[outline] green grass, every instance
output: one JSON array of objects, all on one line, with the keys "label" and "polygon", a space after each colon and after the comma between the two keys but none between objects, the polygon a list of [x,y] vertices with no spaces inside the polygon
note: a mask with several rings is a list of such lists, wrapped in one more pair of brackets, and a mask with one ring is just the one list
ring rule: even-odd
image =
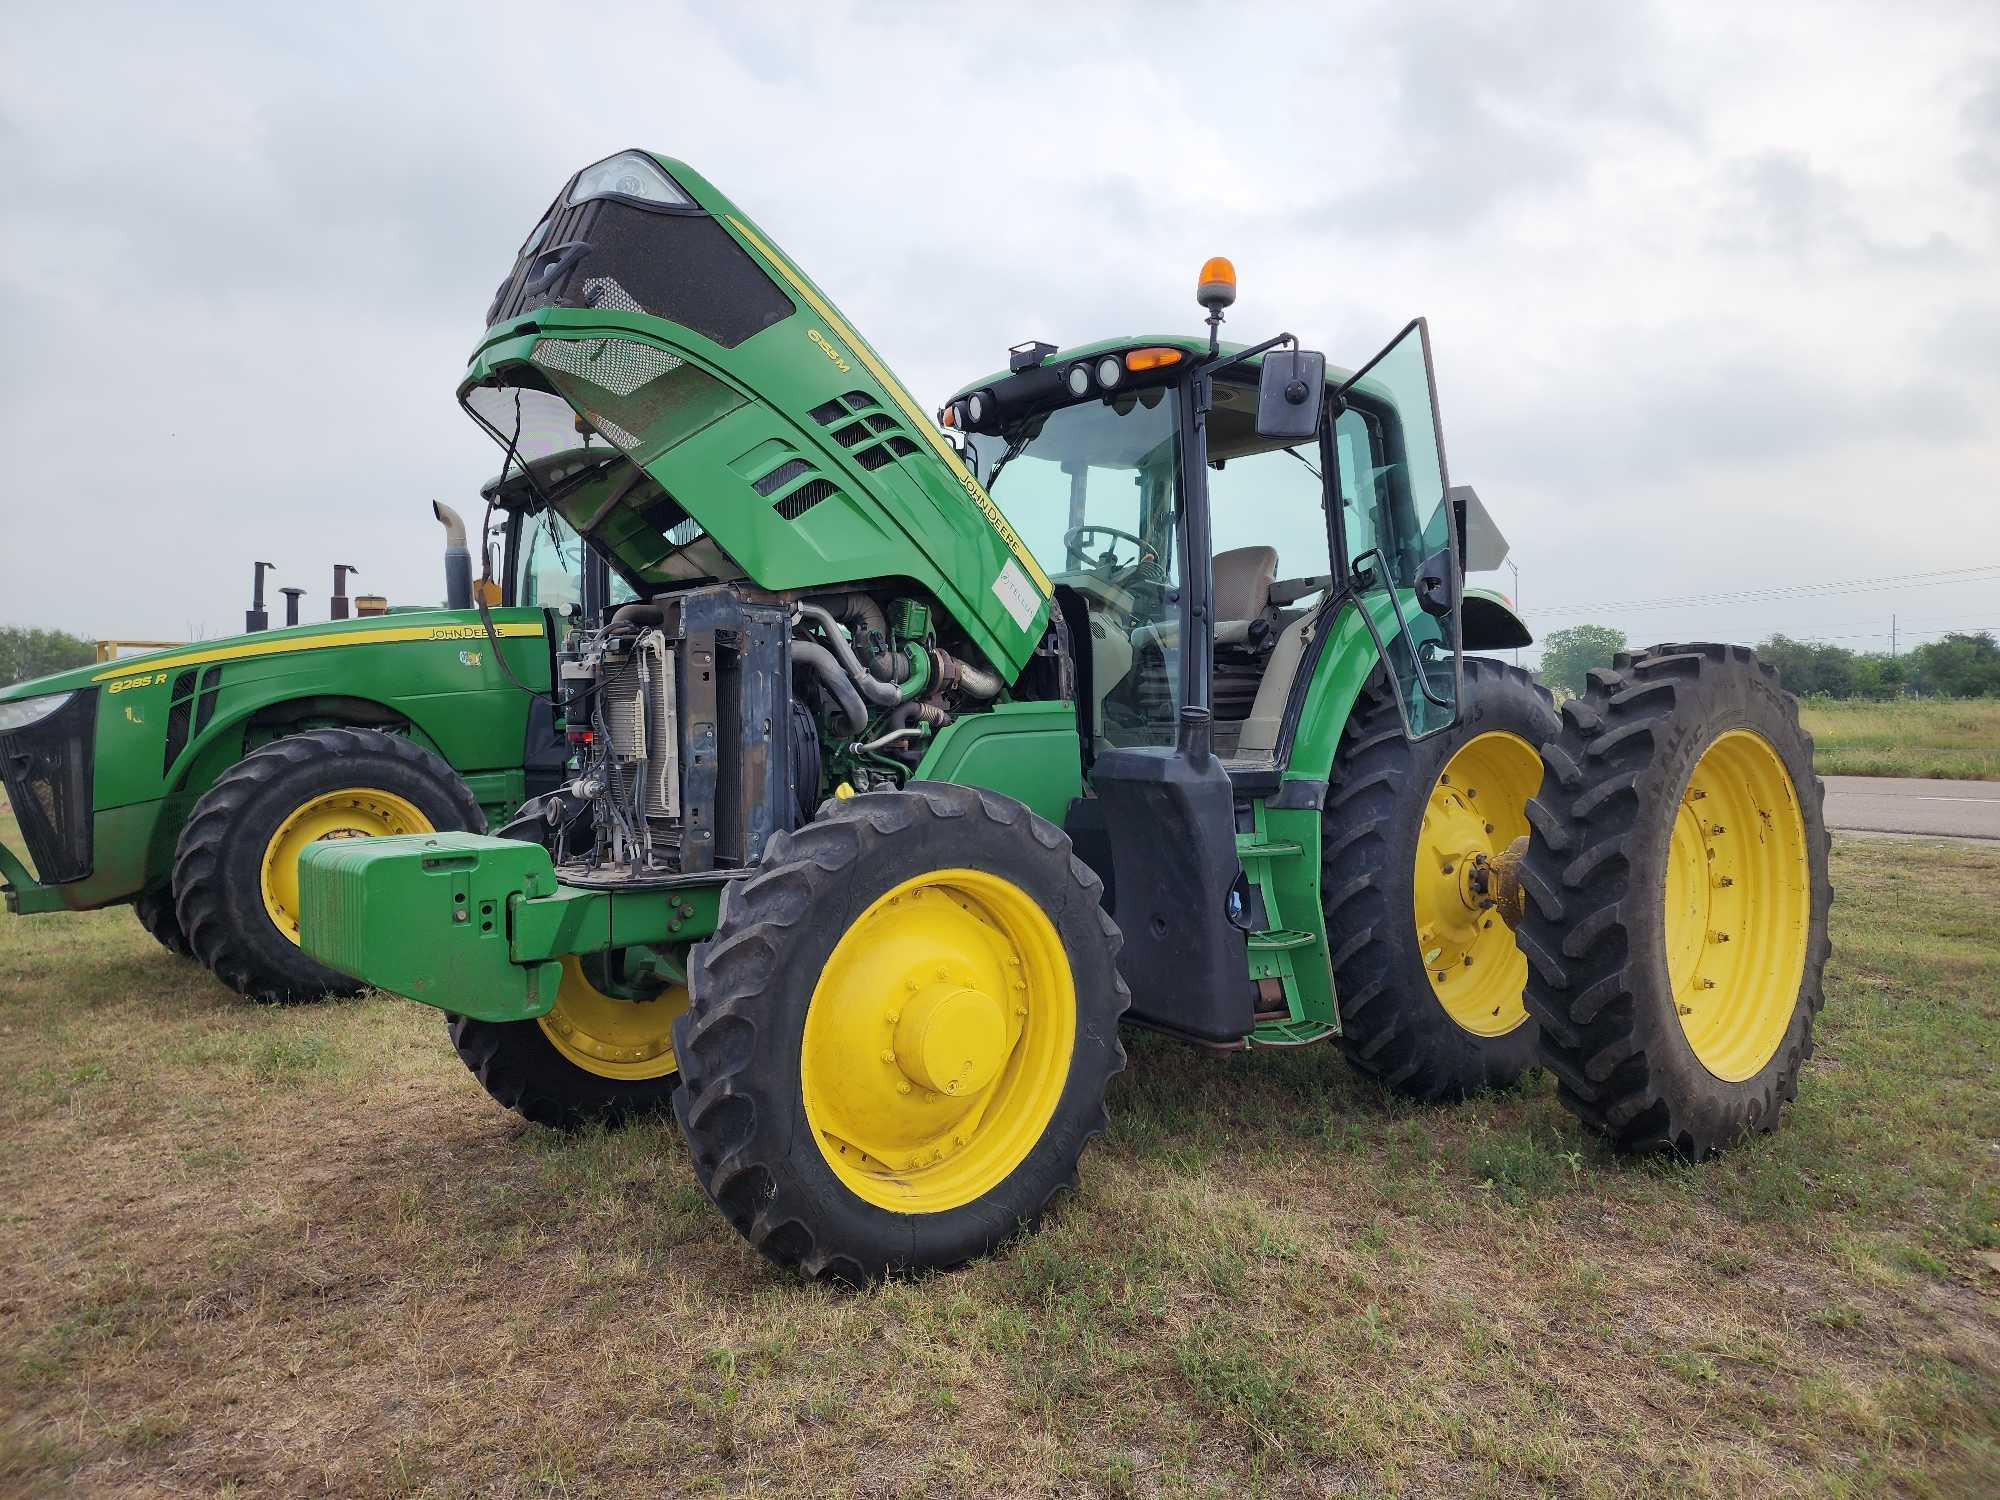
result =
[{"label": "green grass", "polygon": [[1821,774],[1871,775],[1966,779],[2000,779],[2000,699],[1949,701],[1912,699],[1881,703],[1812,699],[1801,701],[1803,725],[1814,736],[1816,765]]},{"label": "green grass", "polygon": [[0,1494],[472,1496],[769,1495],[1987,1495],[2000,1477],[2000,937],[1977,894],[2000,885],[2000,850],[1845,838],[1835,844],[1835,957],[1817,1051],[1783,1131],[1702,1167],[1614,1159],[1568,1119],[1546,1080],[1456,1108],[1418,1108],[1380,1095],[1328,1048],[1219,1058],[1136,1033],[1111,1098],[1113,1127],[1042,1234],[964,1271],[847,1294],[801,1285],[759,1262],[704,1200],[671,1122],[565,1138],[523,1124],[489,1102],[449,1049],[436,1014],[387,997],[290,1010],[248,1006],[152,944],[127,912],[0,921],[0,1369]]}]

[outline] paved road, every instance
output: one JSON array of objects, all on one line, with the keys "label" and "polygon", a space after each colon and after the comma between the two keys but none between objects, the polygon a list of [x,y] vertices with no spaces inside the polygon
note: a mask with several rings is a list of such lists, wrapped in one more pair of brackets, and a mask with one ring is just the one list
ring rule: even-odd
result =
[{"label": "paved road", "polygon": [[2000,782],[1936,780],[1879,777],[1827,776],[1825,814],[1830,829],[2000,840]]}]

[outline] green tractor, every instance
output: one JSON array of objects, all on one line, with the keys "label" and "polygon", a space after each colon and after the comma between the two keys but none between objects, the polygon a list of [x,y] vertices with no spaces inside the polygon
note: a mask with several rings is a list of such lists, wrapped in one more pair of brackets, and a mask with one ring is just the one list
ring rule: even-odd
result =
[{"label": "green tractor", "polygon": [[1424,1099],[1506,1085],[1535,1063],[1555,1072],[1565,1102],[1622,1148],[1703,1155],[1776,1124],[1807,1053],[1826,952],[1827,847],[1809,742],[1774,677],[1740,646],[1672,645],[1622,658],[1558,715],[1525,673],[1475,655],[1527,639],[1503,601],[1464,588],[1465,558],[1493,545],[1476,497],[1449,484],[1423,323],[1349,374],[1283,336],[1243,348],[1217,338],[1235,278],[1223,261],[1203,269],[1207,336],[1123,337],[1068,350],[1027,343],[930,421],[828,299],[737,207],[684,163],[634,150],[573,176],[516,255],[459,393],[468,412],[635,593],[559,663],[575,773],[522,817],[539,843],[455,833],[313,845],[300,863],[306,949],[330,967],[449,1012],[452,1038],[491,1094],[552,1124],[673,1104],[702,1185],[735,1227],[774,1262],[838,1281],[963,1262],[1034,1226],[1099,1130],[1128,1022],[1221,1050],[1333,1041],[1368,1075]]},{"label": "green tractor", "polygon": [[72,670],[0,688],[0,771],[33,867],[0,844],[6,908],[25,915],[132,903],[141,922],[171,952],[194,956],[239,993],[262,1000],[302,1000],[358,988],[298,948],[297,853],[312,841],[394,833],[481,831],[561,780],[569,752],[548,703],[522,695],[508,677],[549,692],[557,640],[583,613],[594,590],[617,600],[607,567],[537,501],[525,474],[486,491],[506,525],[503,580],[479,582],[486,610],[477,609],[464,527],[450,507],[433,507],[446,529],[447,607],[346,615],[341,568],[328,623],[295,624],[299,590],[286,590],[294,624],[271,630],[262,605],[263,565],[244,634]]}]

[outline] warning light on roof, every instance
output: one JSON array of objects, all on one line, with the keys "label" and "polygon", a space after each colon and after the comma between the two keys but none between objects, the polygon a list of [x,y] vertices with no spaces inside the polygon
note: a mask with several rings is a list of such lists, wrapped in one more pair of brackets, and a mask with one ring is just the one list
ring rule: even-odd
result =
[{"label": "warning light on roof", "polygon": [[1199,277],[1197,299],[1200,305],[1213,312],[1232,305],[1236,297],[1236,274],[1232,263],[1228,258],[1219,256],[1208,259],[1202,266]]}]

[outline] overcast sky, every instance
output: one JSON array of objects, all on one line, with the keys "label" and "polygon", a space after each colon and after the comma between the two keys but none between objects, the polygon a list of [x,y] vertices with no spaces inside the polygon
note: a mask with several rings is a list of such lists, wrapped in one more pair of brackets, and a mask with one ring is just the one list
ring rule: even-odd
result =
[{"label": "overcast sky", "polygon": [[[1453,480],[1474,483],[1508,535],[1537,630],[1594,618],[1642,640],[1800,633],[1866,649],[1948,628],[2000,625],[2000,5],[1950,4],[1143,6],[856,6],[45,6],[6,0],[0,82],[0,432],[7,440],[0,620],[102,635],[179,638],[240,630],[252,558],[270,559],[322,619],[334,561],[399,604],[440,596],[440,539],[427,500],[469,501],[497,458],[451,397],[496,281],[552,193],[576,167],[633,144],[688,159],[738,201],[824,286],[926,404],[1000,363],[1007,344],[1198,327],[1194,273],[1208,254],[1233,256],[1242,286],[1229,331],[1247,339],[1291,328],[1343,366],[1360,363],[1414,314],[1430,317]],[[1812,586],[1758,602],[1634,609],[1644,601]],[[1828,593],[1823,585],[1950,570],[1957,578]]]}]

